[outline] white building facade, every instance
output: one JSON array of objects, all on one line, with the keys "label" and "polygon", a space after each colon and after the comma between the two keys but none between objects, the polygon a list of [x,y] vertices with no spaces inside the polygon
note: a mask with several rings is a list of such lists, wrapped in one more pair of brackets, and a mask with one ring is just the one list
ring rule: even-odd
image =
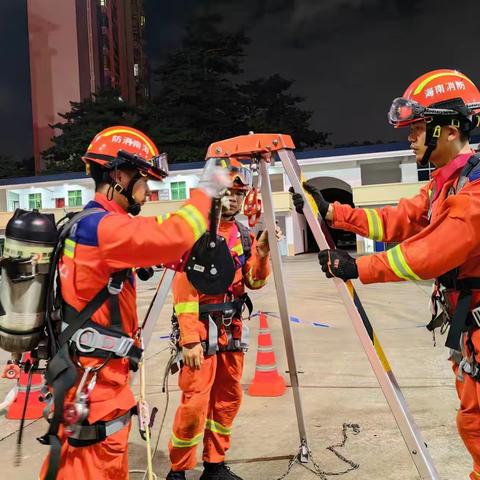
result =
[{"label": "white building facade", "polygon": [[[422,180],[428,179],[428,170],[419,171],[412,153],[405,144],[392,144],[303,152],[298,153],[298,158],[304,177],[321,189],[328,201],[336,200],[353,205],[373,207],[396,203],[400,197],[413,195],[419,190]],[[0,184],[0,216],[0,239],[3,235],[6,222],[16,208],[29,209],[54,210],[59,216],[66,209],[79,209],[94,197],[94,185],[91,179],[80,173],[2,180]],[[284,254],[293,255],[314,250],[316,246],[302,215],[298,215],[292,208],[288,191],[290,184],[281,164],[278,160],[269,170],[277,219],[286,237],[281,247]],[[163,182],[149,182],[152,193],[151,201],[144,208],[144,214],[157,214],[175,210],[181,202],[189,197],[191,189],[196,187],[203,162],[184,164],[173,164],[168,178]],[[338,247],[356,247],[360,252],[378,250],[384,248],[362,238],[355,238],[351,233],[334,237]]]}]

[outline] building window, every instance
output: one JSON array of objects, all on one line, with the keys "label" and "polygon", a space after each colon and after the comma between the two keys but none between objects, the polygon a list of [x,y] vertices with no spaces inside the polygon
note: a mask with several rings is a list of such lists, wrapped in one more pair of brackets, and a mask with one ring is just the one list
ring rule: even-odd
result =
[{"label": "building window", "polygon": [[37,209],[41,209],[42,207],[42,198],[41,193],[32,193],[28,195],[29,210]]},{"label": "building window", "polygon": [[82,206],[82,191],[80,190],[76,190],[74,191],[69,191],[68,194],[68,206],[71,207],[77,207]]},{"label": "building window", "polygon": [[186,182],[171,182],[170,186],[171,188],[171,199],[174,200],[183,200],[187,198],[186,193],[187,193],[186,186]]},{"label": "building window", "polygon": [[162,189],[158,190],[158,194],[159,200],[163,200],[168,201],[170,200],[170,190],[167,188]]},{"label": "building window", "polygon": [[428,165],[424,167],[417,164],[418,177],[418,181],[428,181],[430,180],[430,176],[431,172],[436,168],[429,162],[428,161]]}]

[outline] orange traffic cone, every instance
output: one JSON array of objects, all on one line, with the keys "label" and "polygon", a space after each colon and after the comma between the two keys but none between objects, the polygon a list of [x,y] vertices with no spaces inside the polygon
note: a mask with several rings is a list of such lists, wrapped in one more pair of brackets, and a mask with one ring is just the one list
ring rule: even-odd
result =
[{"label": "orange traffic cone", "polygon": [[278,374],[274,351],[273,350],[271,337],[265,313],[259,313],[260,323],[260,328],[258,338],[258,346],[256,362],[256,369],[254,378],[248,389],[249,396],[265,396],[269,397],[280,396],[285,392],[286,387],[284,378]]},{"label": "orange traffic cone", "polygon": [[[32,373],[31,378],[31,383],[29,395],[27,400],[28,402],[25,412],[25,419],[37,419],[42,417],[45,404],[40,401],[41,391],[43,384],[43,375],[36,373]],[[11,419],[21,419],[25,404],[27,387],[29,374],[21,370],[19,376],[17,386],[17,394],[15,399],[11,404],[6,415],[6,418]],[[31,359],[30,354],[26,353],[23,358],[24,363]]]}]

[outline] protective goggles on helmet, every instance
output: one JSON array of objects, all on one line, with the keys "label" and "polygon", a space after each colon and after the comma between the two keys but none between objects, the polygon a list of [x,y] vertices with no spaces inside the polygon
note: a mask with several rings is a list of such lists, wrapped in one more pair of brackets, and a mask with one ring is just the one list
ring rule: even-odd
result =
[{"label": "protective goggles on helmet", "polygon": [[163,153],[157,156],[153,157],[148,161],[145,160],[139,156],[122,150],[117,151],[117,158],[125,163],[131,164],[134,168],[138,169],[139,173],[143,176],[147,176],[150,174],[164,178],[168,176],[168,167],[167,154]]},{"label": "protective goggles on helmet", "polygon": [[251,187],[253,183],[253,176],[251,170],[248,168],[243,166],[240,162],[235,159],[231,160],[230,158],[214,158],[215,164],[218,166],[228,169],[233,183],[233,188],[240,188]]},{"label": "protective goggles on helmet", "polygon": [[407,126],[411,123],[433,116],[445,116],[468,115],[479,109],[480,104],[476,103],[474,104],[462,105],[460,110],[450,108],[430,107],[426,107],[414,101],[400,97],[394,100],[389,111],[388,116],[389,123],[397,127]]},{"label": "protective goggles on helmet", "polygon": [[231,176],[233,183],[233,189],[240,187],[239,183],[242,183],[241,187],[251,187],[253,183],[253,178],[251,170],[247,168],[243,167],[230,167]]},{"label": "protective goggles on helmet", "polygon": [[169,172],[168,162],[168,158],[167,153],[161,153],[150,160],[153,168],[155,168],[163,173],[167,176]]}]

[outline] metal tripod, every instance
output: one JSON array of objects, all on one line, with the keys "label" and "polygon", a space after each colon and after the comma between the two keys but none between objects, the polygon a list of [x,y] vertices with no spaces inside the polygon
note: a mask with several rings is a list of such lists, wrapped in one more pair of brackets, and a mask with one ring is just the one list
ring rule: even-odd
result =
[{"label": "metal tripod", "polygon": [[[412,416],[385,354],[351,281],[345,282],[335,277],[334,281],[356,332],[403,437],[412,459],[417,469],[421,479],[439,480],[439,476],[417,426]],[[279,134],[250,134],[213,143],[208,150],[206,158],[231,157],[260,163],[261,189],[265,221],[270,239],[275,239],[275,220],[272,199],[272,194],[268,168],[274,155],[278,156],[295,191],[303,194],[305,202],[304,214],[320,249],[334,248],[333,244],[328,242],[319,223],[318,209],[310,196],[303,191],[300,168],[293,152],[295,147],[290,136]],[[279,247],[271,241],[271,258],[283,333],[294,400],[300,440],[300,462],[309,462],[309,451],[299,385],[298,375],[284,278]]]}]

